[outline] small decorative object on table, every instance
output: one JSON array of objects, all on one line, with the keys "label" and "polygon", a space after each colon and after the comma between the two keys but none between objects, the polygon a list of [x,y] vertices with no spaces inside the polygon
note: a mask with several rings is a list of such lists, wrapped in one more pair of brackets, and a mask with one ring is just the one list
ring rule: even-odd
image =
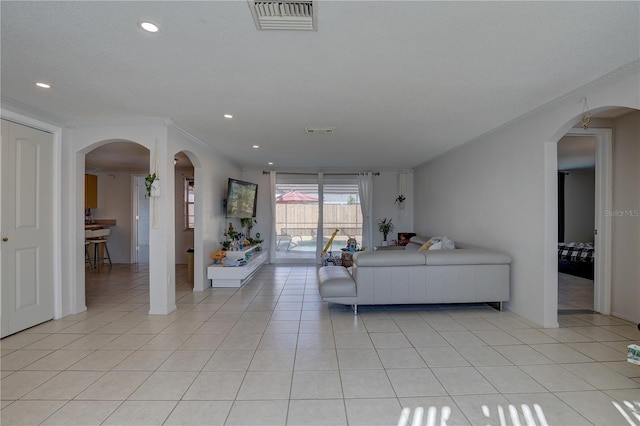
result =
[{"label": "small decorative object on table", "polygon": [[402,246],[406,246],[410,241],[410,239],[416,235],[415,233],[407,232],[399,232],[398,235],[398,245]]},{"label": "small decorative object on table", "polygon": [[225,250],[238,250],[238,248],[242,243],[240,240],[243,235],[241,232],[235,230],[232,223],[229,221],[228,228],[224,233],[225,241],[221,242]]},{"label": "small decorative object on table", "polygon": [[223,264],[226,256],[226,251],[224,250],[217,250],[217,251],[210,254],[210,256],[213,260],[215,265],[216,264]]},{"label": "small decorative object on table", "polygon": [[251,239],[251,230],[256,223],[257,223],[256,219],[252,218],[253,217],[249,217],[247,218],[242,218],[240,219],[241,227],[243,228],[247,228],[246,237],[247,239]]}]

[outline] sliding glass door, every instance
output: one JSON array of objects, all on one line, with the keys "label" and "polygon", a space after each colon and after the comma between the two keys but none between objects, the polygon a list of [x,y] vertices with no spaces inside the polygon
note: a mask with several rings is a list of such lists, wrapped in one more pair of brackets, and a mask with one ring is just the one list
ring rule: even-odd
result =
[{"label": "sliding glass door", "polygon": [[276,254],[275,258],[277,262],[301,261],[306,262],[319,262],[321,252],[330,240],[334,231],[338,229],[329,250],[335,253],[346,247],[349,237],[355,238],[359,244],[362,240],[362,220],[356,175],[324,175],[319,183],[318,175],[304,174],[290,174],[278,173],[276,179],[275,210],[276,214],[275,227]]},{"label": "sliding glass door", "polygon": [[357,181],[355,176],[351,177],[325,176],[323,188],[323,248],[329,240],[333,232],[337,229],[338,231],[329,248],[333,252],[339,251],[343,248],[346,248],[348,239],[353,238],[361,245],[362,239],[362,215],[360,204]]},{"label": "sliding glass door", "polygon": [[301,260],[308,262],[316,259],[317,234],[319,205],[317,177],[308,175],[286,174],[278,174],[276,188],[276,237],[276,259],[288,261]]}]

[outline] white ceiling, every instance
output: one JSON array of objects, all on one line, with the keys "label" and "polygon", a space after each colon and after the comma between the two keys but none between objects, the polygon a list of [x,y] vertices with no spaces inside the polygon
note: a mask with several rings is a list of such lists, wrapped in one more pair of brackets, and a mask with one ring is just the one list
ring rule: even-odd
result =
[{"label": "white ceiling", "polygon": [[[640,57],[640,2],[543,2],[317,1],[318,31],[257,31],[246,0],[186,2],[176,1],[107,2],[1,1],[1,85],[3,102],[66,121],[159,117],[171,119],[177,125],[244,167],[265,167],[272,160],[277,168],[304,167],[370,169],[408,168],[414,166],[515,119]],[[158,34],[146,34],[136,26],[140,20],[151,20],[162,28]],[[305,134],[304,126],[337,128],[332,135]],[[48,81],[54,86],[47,90],[35,88],[35,81]],[[225,112],[235,115],[232,120],[223,119]],[[583,105],[576,102],[576,115]]]}]

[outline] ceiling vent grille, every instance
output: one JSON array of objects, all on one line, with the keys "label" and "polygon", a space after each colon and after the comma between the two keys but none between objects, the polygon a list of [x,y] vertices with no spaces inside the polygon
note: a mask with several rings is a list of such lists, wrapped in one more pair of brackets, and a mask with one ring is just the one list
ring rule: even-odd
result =
[{"label": "ceiling vent grille", "polygon": [[308,133],[330,134],[335,132],[335,127],[317,128],[309,127],[305,127],[305,132]]},{"label": "ceiling vent grille", "polygon": [[316,7],[314,0],[299,1],[270,1],[248,0],[249,5],[255,23],[258,30],[300,30],[315,31],[317,28],[317,20],[315,12]]}]

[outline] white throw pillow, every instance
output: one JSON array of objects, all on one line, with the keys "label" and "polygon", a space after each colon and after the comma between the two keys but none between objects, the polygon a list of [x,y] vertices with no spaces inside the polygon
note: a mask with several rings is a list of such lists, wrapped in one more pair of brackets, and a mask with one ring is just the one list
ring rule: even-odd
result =
[{"label": "white throw pillow", "polygon": [[[428,241],[434,244],[431,246],[430,250],[436,250],[447,249],[445,250],[455,249],[455,245],[453,241],[452,240],[445,236],[434,236]],[[439,244],[436,249],[433,247]]]},{"label": "white throw pillow", "polygon": [[442,249],[446,249],[451,250],[456,248],[454,242],[446,236],[443,236],[441,241],[442,243]]},{"label": "white throw pillow", "polygon": [[428,250],[430,251],[433,250],[439,250],[443,249],[443,247],[442,242],[438,242],[430,246]]}]

